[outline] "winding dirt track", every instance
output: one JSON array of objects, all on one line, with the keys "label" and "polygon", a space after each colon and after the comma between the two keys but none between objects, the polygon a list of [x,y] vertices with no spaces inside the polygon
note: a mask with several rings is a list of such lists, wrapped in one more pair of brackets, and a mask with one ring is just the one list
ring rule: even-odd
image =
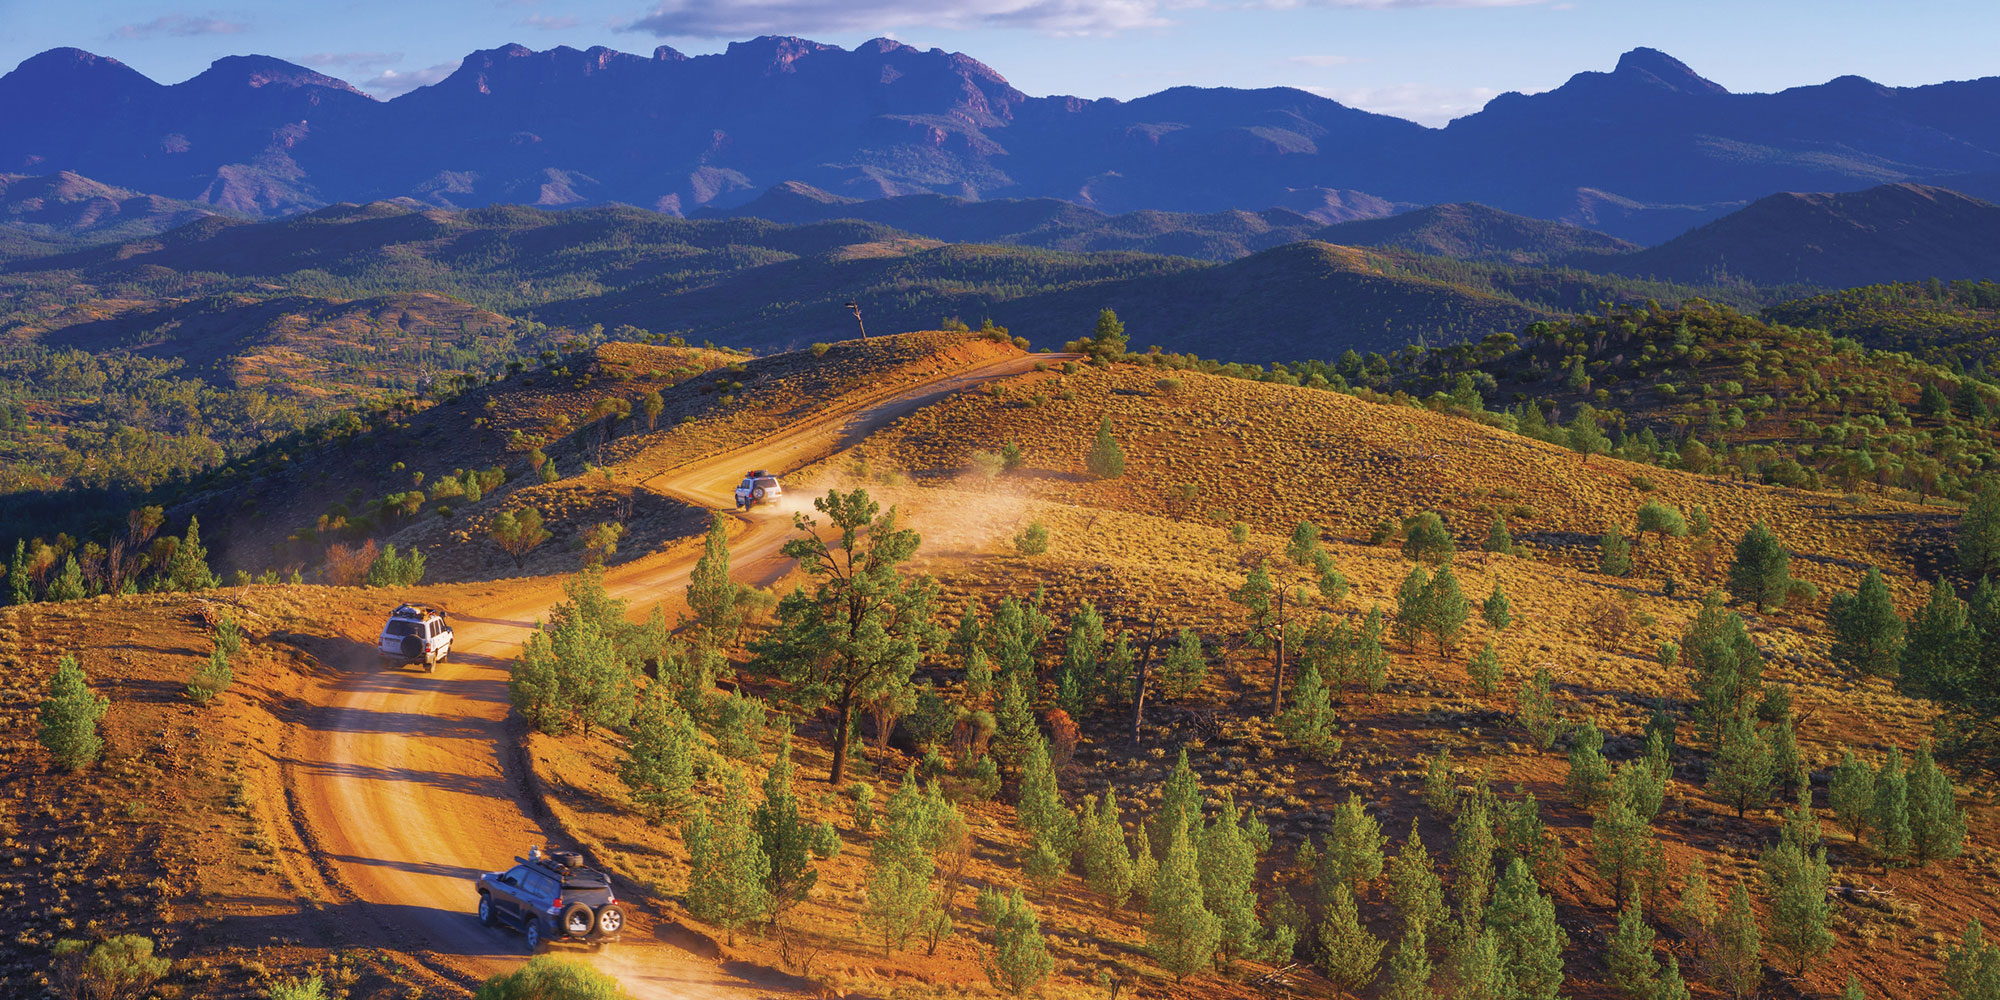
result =
[{"label": "winding dirt track", "polygon": [[[507,726],[506,668],[535,623],[561,595],[559,578],[533,581],[470,614],[458,609],[453,657],[433,674],[366,664],[350,672],[295,746],[285,775],[294,816],[325,880],[342,902],[334,911],[356,939],[379,942],[467,983],[515,967],[526,955],[519,935],[477,924],[470,881],[483,871],[505,867],[530,845],[558,839],[533,817],[501,761],[514,750]],[[730,490],[747,466],[794,470],[849,447],[870,432],[952,393],[1063,356],[1031,355],[978,365],[824,418],[759,443],[653,475],[641,485],[705,506],[728,509]],[[593,959],[639,997],[708,998],[762,997],[786,991],[775,981],[758,981],[668,943],[670,927],[639,907],[626,905],[630,923],[622,943]],[[692,566],[692,554],[650,556],[613,568],[607,575],[607,589],[642,609],[678,597]],[[778,551],[791,529],[789,516],[757,512],[731,545],[734,577],[761,585],[778,579],[790,568]]]}]

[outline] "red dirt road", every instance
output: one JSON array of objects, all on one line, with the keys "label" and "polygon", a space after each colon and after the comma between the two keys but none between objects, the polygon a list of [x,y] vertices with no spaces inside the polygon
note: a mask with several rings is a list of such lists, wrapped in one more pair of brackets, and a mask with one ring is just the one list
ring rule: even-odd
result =
[{"label": "red dirt road", "polygon": [[[459,981],[472,981],[515,967],[526,957],[519,935],[477,924],[471,882],[480,872],[505,867],[529,845],[560,839],[532,816],[502,758],[516,752],[507,725],[507,668],[534,624],[561,595],[559,578],[512,583],[503,600],[456,610],[454,655],[433,674],[377,665],[369,647],[357,643],[332,697],[295,740],[285,779],[296,822],[355,939],[402,952]],[[1032,355],[983,364],[822,418],[763,442],[650,476],[640,484],[691,502],[727,510],[730,489],[750,465],[790,471],[835,453],[901,416],[983,381],[1018,374],[1056,356]],[[590,959],[618,977],[637,997],[712,998],[764,997],[788,991],[778,976],[761,982],[669,944],[655,914],[627,904],[630,923],[622,943]],[[641,609],[677,598],[692,566],[693,554],[681,552],[641,558],[609,571],[606,588]],[[735,578],[763,585],[779,578],[791,567],[777,552],[792,529],[788,515],[761,512],[741,517],[746,527],[731,545]]]}]

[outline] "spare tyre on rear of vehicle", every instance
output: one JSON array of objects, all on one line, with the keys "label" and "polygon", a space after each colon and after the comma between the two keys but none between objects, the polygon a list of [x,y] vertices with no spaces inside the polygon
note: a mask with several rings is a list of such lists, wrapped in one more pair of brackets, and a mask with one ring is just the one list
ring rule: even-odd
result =
[{"label": "spare tyre on rear of vehicle", "polygon": [[415,635],[409,635],[402,638],[400,648],[403,656],[414,660],[424,657],[424,641]]},{"label": "spare tyre on rear of vehicle", "polygon": [[575,937],[585,937],[597,925],[597,916],[588,905],[578,902],[568,906],[562,913],[560,928],[564,934]]}]

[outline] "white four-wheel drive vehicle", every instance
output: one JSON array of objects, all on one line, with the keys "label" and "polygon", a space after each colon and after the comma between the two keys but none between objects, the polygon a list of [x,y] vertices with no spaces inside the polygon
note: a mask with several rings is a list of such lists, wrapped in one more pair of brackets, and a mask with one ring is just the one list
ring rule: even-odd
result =
[{"label": "white four-wheel drive vehicle", "polygon": [[783,489],[778,479],[764,470],[754,470],[747,475],[735,490],[735,502],[738,509],[749,509],[760,503],[773,502],[783,496]]},{"label": "white four-wheel drive vehicle", "polygon": [[421,665],[426,672],[430,672],[449,655],[453,638],[453,632],[442,611],[428,606],[405,604],[393,610],[379,638],[378,653],[383,660],[403,664]]}]

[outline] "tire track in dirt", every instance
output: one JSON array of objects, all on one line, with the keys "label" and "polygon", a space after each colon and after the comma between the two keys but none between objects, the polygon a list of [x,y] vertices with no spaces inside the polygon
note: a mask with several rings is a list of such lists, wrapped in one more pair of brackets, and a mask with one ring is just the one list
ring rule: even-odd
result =
[{"label": "tire track in dirt", "polygon": [[[287,737],[285,776],[288,811],[330,901],[322,906],[347,945],[372,945],[400,953],[441,978],[463,986],[518,965],[526,955],[519,937],[477,924],[470,881],[480,872],[500,868],[531,844],[567,839],[533,814],[516,761],[519,736],[508,720],[507,667],[537,620],[562,596],[560,578],[521,582],[504,600],[454,614],[455,646],[450,660],[428,674],[376,664],[372,647],[356,641],[333,653],[342,674],[325,703]],[[984,381],[1019,374],[1061,356],[1029,355],[974,366],[901,391],[880,394],[764,441],[641,477],[638,484],[700,505],[721,506],[745,467],[795,469],[830,456],[902,416]],[[785,976],[763,977],[699,957],[669,943],[674,926],[643,906],[627,906],[630,923],[623,942],[593,961],[615,973],[636,996],[728,1000],[789,992]],[[790,519],[777,513],[736,514],[744,527],[730,545],[736,579],[762,584],[776,581],[791,567],[778,551],[791,531]],[[680,592],[696,554],[682,551],[634,560],[606,573],[606,590],[644,608]]]}]

